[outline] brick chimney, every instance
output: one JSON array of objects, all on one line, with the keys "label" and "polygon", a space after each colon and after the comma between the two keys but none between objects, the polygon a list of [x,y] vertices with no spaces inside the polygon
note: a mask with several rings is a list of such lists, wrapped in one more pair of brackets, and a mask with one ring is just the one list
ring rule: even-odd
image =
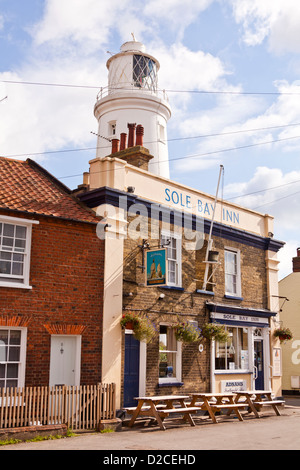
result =
[{"label": "brick chimney", "polygon": [[293,263],[293,272],[300,272],[300,247],[298,248],[297,249],[297,256],[292,259]]},{"label": "brick chimney", "polygon": [[128,123],[129,134],[128,139],[128,147],[133,147],[134,145],[135,138],[135,134],[136,124],[134,123]]},{"label": "brick chimney", "polygon": [[128,138],[128,145],[126,148],[127,137],[126,133],[120,133],[120,139],[112,139],[112,143],[111,154],[113,157],[125,160],[131,165],[135,166],[144,170],[148,171],[148,166],[149,162],[153,157],[149,152],[149,150],[143,146],[144,129],[142,125],[128,124],[129,133]]}]

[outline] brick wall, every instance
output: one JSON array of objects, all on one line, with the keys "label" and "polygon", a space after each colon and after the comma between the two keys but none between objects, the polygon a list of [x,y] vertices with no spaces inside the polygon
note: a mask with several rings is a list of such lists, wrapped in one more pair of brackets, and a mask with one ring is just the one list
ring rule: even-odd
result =
[{"label": "brick wall", "polygon": [[[30,280],[31,290],[24,289],[0,287],[0,319],[1,325],[6,325],[14,318],[13,322],[27,326],[27,350],[25,386],[49,385],[50,347],[51,334],[82,334],[81,359],[81,384],[94,384],[101,380],[102,315],[104,250],[103,242],[96,237],[96,229],[95,225],[68,221],[47,217],[35,217],[39,224],[32,227],[32,238],[30,272]],[[15,213],[6,214],[2,211],[1,215],[8,215],[19,216]]]}]

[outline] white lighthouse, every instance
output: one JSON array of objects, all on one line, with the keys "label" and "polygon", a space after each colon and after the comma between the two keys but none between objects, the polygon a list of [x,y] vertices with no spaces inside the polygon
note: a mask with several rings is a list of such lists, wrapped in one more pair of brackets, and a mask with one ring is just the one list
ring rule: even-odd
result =
[{"label": "white lighthouse", "polygon": [[149,171],[158,175],[169,178],[169,168],[167,134],[167,122],[171,115],[171,110],[164,92],[160,93],[158,89],[158,71],[160,67],[159,61],[147,53],[143,44],[135,40],[124,43],[121,47],[120,52],[110,57],[107,62],[108,74],[108,87],[100,90],[94,110],[98,123],[97,157],[104,157],[110,154],[111,140],[123,134],[128,132],[128,124],[134,124],[141,125],[144,129],[144,146],[149,149],[150,153],[153,157],[149,165]]}]

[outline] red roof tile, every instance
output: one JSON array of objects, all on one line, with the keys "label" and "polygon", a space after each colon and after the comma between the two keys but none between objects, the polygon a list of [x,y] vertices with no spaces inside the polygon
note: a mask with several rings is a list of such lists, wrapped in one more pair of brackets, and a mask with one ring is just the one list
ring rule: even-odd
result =
[{"label": "red roof tile", "polygon": [[71,190],[64,185],[39,165],[30,159],[23,161],[15,160],[8,158],[0,157],[0,208],[56,217],[81,221],[97,223],[98,220],[89,208],[87,208],[71,194]]}]

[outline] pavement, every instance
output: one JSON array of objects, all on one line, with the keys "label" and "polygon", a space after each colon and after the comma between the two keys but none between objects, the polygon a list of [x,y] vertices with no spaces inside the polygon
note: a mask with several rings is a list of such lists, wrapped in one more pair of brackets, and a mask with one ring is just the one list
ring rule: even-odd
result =
[{"label": "pavement", "polygon": [[[137,425],[132,428],[123,426],[121,432],[103,433],[86,433],[67,438],[37,442],[26,442],[0,447],[1,451],[41,450],[96,451],[102,451],[96,454],[98,463],[115,464],[129,463],[120,461],[122,457],[133,455],[144,464],[151,454],[154,460],[147,464],[170,463],[154,461],[155,459],[164,457],[153,457],[165,454],[170,455],[188,455],[190,459],[197,458],[197,451],[210,450],[300,450],[300,397],[285,397],[285,406],[280,408],[281,416],[277,416],[272,409],[266,409],[259,419],[250,414],[246,416],[243,422],[239,421],[233,414],[229,417],[222,417],[218,424],[213,424],[209,418],[201,416],[196,418],[196,426],[194,427],[176,420],[166,421],[167,430],[162,432],[157,425]],[[133,460],[131,466],[135,465]],[[191,461],[186,463],[195,463]]]}]

